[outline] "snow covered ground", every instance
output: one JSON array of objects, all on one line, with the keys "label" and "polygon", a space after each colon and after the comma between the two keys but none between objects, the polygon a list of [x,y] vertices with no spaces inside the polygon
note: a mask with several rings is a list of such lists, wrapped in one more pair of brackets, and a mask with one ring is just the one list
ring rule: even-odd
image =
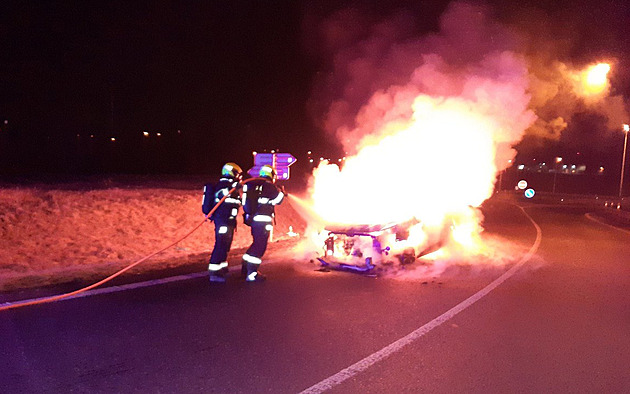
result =
[{"label": "snow covered ground", "polygon": [[[68,282],[78,279],[87,280],[99,280],[136,261],[182,238],[205,219],[201,211],[202,184],[195,181],[170,182],[146,181],[123,184],[115,181],[94,183],[16,185],[5,185],[0,188],[0,292]],[[132,272],[174,268],[183,264],[198,264],[200,271],[205,270],[214,241],[213,224],[208,221],[186,238],[167,250],[135,267]],[[277,222],[274,232],[274,240],[288,239],[289,226],[301,234],[306,225],[286,199],[277,209]],[[233,250],[247,247],[251,241],[250,228],[242,224],[239,216],[239,225],[233,244]]]}]

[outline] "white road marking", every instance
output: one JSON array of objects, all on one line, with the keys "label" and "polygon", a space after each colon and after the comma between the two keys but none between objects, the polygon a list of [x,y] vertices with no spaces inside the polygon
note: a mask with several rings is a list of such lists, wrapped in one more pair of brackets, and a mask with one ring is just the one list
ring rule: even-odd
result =
[{"label": "white road marking", "polygon": [[592,216],[591,213],[588,213],[584,215],[589,219],[600,224],[604,225],[625,233],[630,235],[630,231],[625,229],[621,228],[615,226],[604,222]]},{"label": "white road marking", "polygon": [[[134,283],[91,290],[87,291],[71,296],[54,301],[52,302],[58,302],[73,299],[92,296],[112,293],[146,287],[154,286],[174,282],[196,278],[209,275],[207,272],[201,272],[185,275],[181,275],[165,278]],[[43,300],[50,298],[50,296],[43,297],[4,303],[0,304],[0,307],[15,305]]]},{"label": "white road marking", "polygon": [[534,244],[526,254],[511,268],[499,277],[478,292],[446,312],[410,333],[387,346],[352,365],[321,381],[301,392],[302,393],[320,393],[333,388],[348,379],[367,369],[376,363],[388,357],[411,343],[415,341],[469,307],[479,300],[508,279],[524,265],[536,252],[540,244],[542,237],[542,231],[538,225],[525,211],[522,207],[518,206],[536,228],[537,234]]},{"label": "white road marking", "polygon": [[[154,286],[202,277],[207,276],[209,272],[205,271],[196,273],[181,275],[159,279],[140,282],[91,290],[87,291],[71,296],[54,301],[52,302],[58,302],[73,299],[98,295],[107,294],[141,288]],[[52,296],[45,296],[47,297],[42,297],[17,301],[13,302],[0,303],[0,307],[16,305],[43,300],[50,298]],[[240,267],[232,266],[229,271],[240,271]]]}]

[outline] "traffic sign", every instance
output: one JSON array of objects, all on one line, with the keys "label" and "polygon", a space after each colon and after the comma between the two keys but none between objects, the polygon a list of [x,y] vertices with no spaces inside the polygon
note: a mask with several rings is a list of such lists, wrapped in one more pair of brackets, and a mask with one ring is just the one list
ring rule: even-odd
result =
[{"label": "traffic sign", "polygon": [[523,190],[526,189],[528,184],[526,180],[520,180],[517,185],[519,189]]},{"label": "traffic sign", "polygon": [[525,189],[524,196],[529,199],[530,199],[534,197],[535,193],[534,189],[530,188],[529,187],[526,191]]},{"label": "traffic sign", "polygon": [[297,159],[289,153],[254,153],[254,165],[247,173],[256,178],[259,174],[260,168],[264,165],[268,165],[275,168],[278,180],[288,180],[290,177],[289,167],[297,161]]}]

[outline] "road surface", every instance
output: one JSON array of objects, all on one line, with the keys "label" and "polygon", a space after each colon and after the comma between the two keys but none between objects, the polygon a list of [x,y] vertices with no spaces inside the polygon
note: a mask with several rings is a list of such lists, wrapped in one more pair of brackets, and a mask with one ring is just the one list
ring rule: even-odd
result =
[{"label": "road surface", "polygon": [[[534,225],[517,206],[496,202],[486,209],[486,230],[520,246],[522,253],[507,265],[477,269],[455,266],[428,280],[399,280],[367,277],[337,272],[318,272],[304,261],[277,261],[262,267],[270,280],[261,284],[246,284],[232,277],[225,286],[210,286],[205,277],[0,312],[0,392],[243,392],[297,393],[302,391],[351,393],[380,392],[630,392],[630,233],[588,219],[583,208],[531,206],[524,210],[542,230],[539,236]],[[510,271],[538,240],[540,244],[520,268]],[[497,286],[484,293],[493,282]]]}]

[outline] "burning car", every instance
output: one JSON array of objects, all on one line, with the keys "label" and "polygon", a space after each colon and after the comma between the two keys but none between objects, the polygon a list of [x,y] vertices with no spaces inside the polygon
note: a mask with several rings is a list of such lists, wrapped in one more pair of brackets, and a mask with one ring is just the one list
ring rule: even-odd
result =
[{"label": "burning car", "polygon": [[[450,230],[450,226],[442,226],[442,229],[432,236],[415,217],[405,222],[382,225],[354,225],[348,226],[330,225],[324,228],[323,255],[317,258],[322,266],[322,270],[335,270],[368,274],[384,270],[397,263],[403,266],[414,262],[420,257],[438,250],[444,245]],[[418,233],[422,235],[424,239],[422,243],[417,243]],[[414,242],[409,238],[415,238]]]}]

